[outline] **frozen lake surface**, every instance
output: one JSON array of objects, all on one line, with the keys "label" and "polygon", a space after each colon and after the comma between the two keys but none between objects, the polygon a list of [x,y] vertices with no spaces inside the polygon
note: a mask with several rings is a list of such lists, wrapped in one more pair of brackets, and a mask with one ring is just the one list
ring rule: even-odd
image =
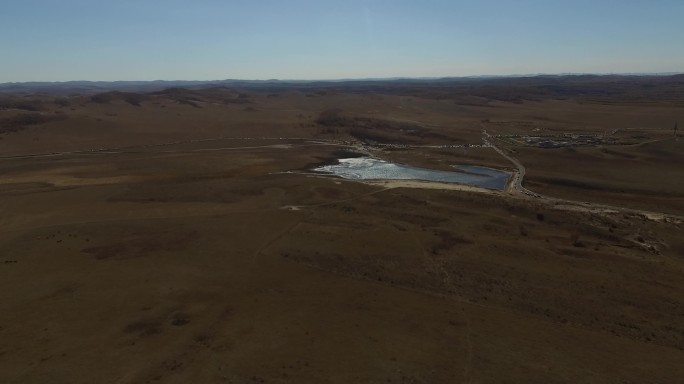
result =
[{"label": "frozen lake surface", "polygon": [[330,173],[346,179],[367,180],[418,180],[462,184],[491,189],[503,190],[511,174],[507,172],[485,167],[466,165],[454,165],[454,171],[445,171],[414,167],[402,164],[393,163],[371,158],[362,157],[360,158],[353,158],[339,159],[339,164],[322,166],[315,169],[315,171]]}]

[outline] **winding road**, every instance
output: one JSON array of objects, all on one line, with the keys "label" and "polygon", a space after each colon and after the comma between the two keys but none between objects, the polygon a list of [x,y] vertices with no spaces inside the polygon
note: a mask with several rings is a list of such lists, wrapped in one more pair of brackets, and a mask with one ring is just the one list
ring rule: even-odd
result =
[{"label": "winding road", "polygon": [[523,187],[522,182],[526,172],[526,167],[516,159],[505,152],[494,144],[493,139],[486,131],[483,126],[483,137],[484,145],[492,148],[501,155],[515,165],[517,172],[513,174],[511,180],[505,189],[509,192],[513,191],[537,198],[540,198],[541,196]]},{"label": "winding road", "polygon": [[505,192],[532,197],[542,202],[552,205],[558,209],[573,210],[597,213],[616,212],[641,215],[649,219],[659,221],[668,221],[668,219],[678,222],[684,222],[684,216],[663,213],[597,203],[592,203],[546,196],[531,191],[522,186],[522,182],[527,170],[522,163],[494,144],[494,139],[486,131],[485,127],[482,125],[483,140],[484,146],[490,147],[513,164],[518,168],[507,185]]}]

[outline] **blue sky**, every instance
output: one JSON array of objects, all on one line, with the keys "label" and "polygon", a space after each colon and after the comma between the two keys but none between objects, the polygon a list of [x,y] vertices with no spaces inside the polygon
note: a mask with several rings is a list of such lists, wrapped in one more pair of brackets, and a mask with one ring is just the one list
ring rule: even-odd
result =
[{"label": "blue sky", "polygon": [[493,74],[568,73],[684,72],[684,0],[565,0],[445,0],[352,0],[338,1],[316,0],[121,0],[114,1],[76,0],[6,0],[0,7],[0,81],[131,80],[177,79],[194,80],[223,79],[318,79],[407,76],[460,76]]}]

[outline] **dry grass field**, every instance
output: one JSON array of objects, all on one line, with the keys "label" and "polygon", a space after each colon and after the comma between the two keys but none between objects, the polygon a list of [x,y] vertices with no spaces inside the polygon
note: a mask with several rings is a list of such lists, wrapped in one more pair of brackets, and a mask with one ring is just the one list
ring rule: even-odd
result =
[{"label": "dry grass field", "polygon": [[[676,120],[684,121],[684,107],[670,100],[559,98],[523,90],[533,96],[523,101],[491,97],[498,91],[485,88],[466,96],[412,86],[406,89],[276,89],[177,89],[148,93],[113,92],[95,95],[7,94],[0,112],[0,383],[677,383],[684,377],[684,139],[675,140],[671,130]],[[366,152],[383,159],[434,169],[449,169],[452,164],[484,165],[516,172],[515,165],[482,142],[485,129],[497,147],[525,164],[524,186],[542,197],[535,198],[510,191],[465,191],[363,183],[309,173],[314,165],[332,162],[344,151]],[[602,144],[543,148],[525,142],[531,136],[601,135]]]}]

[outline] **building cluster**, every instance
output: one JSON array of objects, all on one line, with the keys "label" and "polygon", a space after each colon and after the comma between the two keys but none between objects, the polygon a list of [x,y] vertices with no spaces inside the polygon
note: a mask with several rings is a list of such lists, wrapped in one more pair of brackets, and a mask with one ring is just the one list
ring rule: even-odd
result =
[{"label": "building cluster", "polygon": [[604,136],[581,134],[566,134],[561,136],[529,136],[525,138],[525,143],[530,146],[535,146],[544,148],[574,147],[579,146],[593,146],[609,144],[615,144],[615,139],[603,137]]}]

